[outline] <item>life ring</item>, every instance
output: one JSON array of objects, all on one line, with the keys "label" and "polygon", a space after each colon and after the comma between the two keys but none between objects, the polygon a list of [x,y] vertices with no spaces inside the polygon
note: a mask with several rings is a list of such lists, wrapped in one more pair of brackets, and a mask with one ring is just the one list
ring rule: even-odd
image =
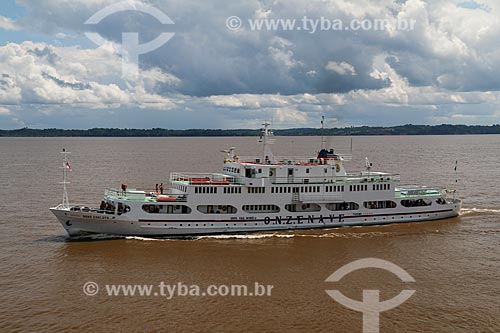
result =
[{"label": "life ring", "polygon": [[340,172],[340,166],[338,163],[336,166],[336,172]]},{"label": "life ring", "polygon": [[227,209],[226,205],[225,207],[224,205],[222,208],[222,211],[226,211]]},{"label": "life ring", "polygon": [[269,171],[269,176],[273,176],[274,174],[272,170]]},{"label": "life ring", "polygon": [[303,204],[302,207],[303,210],[307,209],[307,205],[305,204]]}]

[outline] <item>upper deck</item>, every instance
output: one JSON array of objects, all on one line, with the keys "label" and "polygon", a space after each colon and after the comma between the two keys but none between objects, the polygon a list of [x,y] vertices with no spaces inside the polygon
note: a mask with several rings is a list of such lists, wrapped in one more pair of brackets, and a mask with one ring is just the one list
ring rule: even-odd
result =
[{"label": "upper deck", "polygon": [[427,197],[434,197],[441,196],[446,193],[450,192],[453,193],[452,190],[447,189],[443,188],[429,187],[421,185],[398,185],[395,189],[395,198],[404,198]]},{"label": "upper deck", "polygon": [[[269,181],[269,184],[332,184],[330,183],[345,184],[374,183],[385,182],[391,182],[396,183],[400,181],[400,175],[381,172],[362,172],[349,173],[344,176],[326,177],[302,177],[298,178],[282,177],[258,177],[260,179],[265,179]],[[236,176],[231,174],[213,173],[183,173],[175,172],[170,174],[170,182],[184,185],[224,186],[234,185],[245,186],[249,186],[249,180],[255,180],[257,177],[252,177]]]},{"label": "upper deck", "polygon": [[339,161],[352,161],[352,155],[348,154],[336,154],[328,159],[324,158],[304,157],[292,157],[282,156],[276,157],[272,160],[260,157],[254,156],[250,156],[238,157],[236,161],[244,165],[267,165],[282,166],[286,165],[305,166],[316,166],[328,164],[327,163],[328,160]]}]

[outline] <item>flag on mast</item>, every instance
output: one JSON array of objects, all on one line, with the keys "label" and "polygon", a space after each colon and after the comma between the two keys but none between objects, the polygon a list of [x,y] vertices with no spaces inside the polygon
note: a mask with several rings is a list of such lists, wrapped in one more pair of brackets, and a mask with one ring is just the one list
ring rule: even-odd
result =
[{"label": "flag on mast", "polygon": [[71,171],[71,169],[72,171],[71,166],[69,162],[65,162],[65,168]]}]

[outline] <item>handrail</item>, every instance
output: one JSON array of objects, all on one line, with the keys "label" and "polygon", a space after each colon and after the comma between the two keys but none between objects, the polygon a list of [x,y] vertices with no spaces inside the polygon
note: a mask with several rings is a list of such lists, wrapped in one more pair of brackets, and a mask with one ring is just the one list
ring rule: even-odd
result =
[{"label": "handrail", "polygon": [[222,185],[239,184],[243,184],[237,178],[233,176],[220,173],[186,173],[172,172],[170,175],[170,181],[186,181],[191,184],[196,183],[196,185]]},{"label": "handrail", "polygon": [[274,184],[301,184],[305,185],[312,184],[340,184],[375,183],[384,181],[395,182],[399,182],[400,178],[399,174],[375,174],[370,176],[361,174],[350,174],[346,176],[322,177],[304,177],[304,176],[289,178],[291,177],[279,177],[271,178],[271,182]]},{"label": "handrail", "polygon": [[[133,189],[136,191],[144,192],[144,198],[149,198],[153,199],[160,195],[167,196],[177,199],[172,202],[186,202],[188,194],[186,193],[180,193],[182,194],[175,193],[165,192],[161,194],[159,193],[155,193],[155,190],[141,190]],[[133,200],[135,195],[143,193],[132,193],[125,191],[114,189],[105,189],[105,196],[114,197],[118,199],[126,199]]]},{"label": "handrail", "polygon": [[[319,158],[311,156],[300,156],[302,157],[294,156],[275,156],[274,159],[275,163],[266,163],[262,160],[262,156],[241,156],[237,158],[239,163],[243,162],[260,163],[267,165],[272,165],[276,163],[281,164],[300,163],[309,162],[313,161],[315,163],[319,162]],[[344,161],[352,161],[352,154],[335,154],[339,157]]]},{"label": "handrail", "polygon": [[337,201],[342,198],[342,195],[329,193],[321,194],[307,195],[309,194],[300,193],[300,195],[298,199],[299,202],[326,202]]}]

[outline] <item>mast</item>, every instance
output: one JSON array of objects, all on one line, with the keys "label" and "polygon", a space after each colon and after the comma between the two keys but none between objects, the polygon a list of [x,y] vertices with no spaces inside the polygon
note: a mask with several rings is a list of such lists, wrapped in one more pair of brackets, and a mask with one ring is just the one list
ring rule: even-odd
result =
[{"label": "mast", "polygon": [[324,121],[325,117],[323,116],[322,115],[321,126],[321,145],[320,150],[323,150],[325,148],[324,131]]},{"label": "mast", "polygon": [[63,188],[62,201],[61,208],[66,209],[70,208],[69,207],[69,200],[67,190],[67,186],[70,182],[67,181],[67,172],[70,168],[70,165],[68,160],[67,155],[72,153],[66,151],[64,147],[61,152],[63,155],[62,167],[63,171],[63,182],[62,180]]},{"label": "mast", "polygon": [[274,161],[274,156],[271,150],[270,145],[274,143],[274,139],[270,139],[273,135],[273,133],[271,129],[270,128],[270,123],[266,122],[261,125],[265,126],[261,129],[261,134],[259,142],[261,142],[263,146],[262,155],[262,161],[265,163],[273,163]]}]

